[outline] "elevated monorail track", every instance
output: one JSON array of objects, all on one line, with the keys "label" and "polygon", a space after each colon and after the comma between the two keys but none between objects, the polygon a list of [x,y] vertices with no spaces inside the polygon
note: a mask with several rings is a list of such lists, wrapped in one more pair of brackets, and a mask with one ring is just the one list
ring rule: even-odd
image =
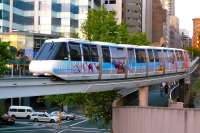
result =
[{"label": "elevated monorail track", "polygon": [[141,78],[140,78],[117,80],[113,80],[91,81],[64,81],[60,80],[58,81],[54,81],[50,78],[42,77],[37,78],[33,77],[25,78],[11,78],[1,79],[0,82],[0,99],[10,98],[21,97],[40,96],[49,95],[61,94],[74,93],[82,93],[97,92],[113,90],[129,89],[133,89],[133,91],[134,91],[141,87],[146,86],[154,85],[163,82],[177,81],[181,79],[187,79],[190,75],[193,72],[197,69],[198,63],[199,58],[195,59],[191,64],[189,73],[180,73],[164,75]]},{"label": "elevated monorail track", "polygon": [[81,93],[96,92],[114,90],[127,89],[134,88],[136,89],[143,86],[147,86],[155,84],[158,84],[165,81],[173,81],[177,80],[182,79],[188,75],[186,74],[179,74],[177,75],[173,75],[157,76],[145,78],[130,79],[124,80],[118,80],[98,81],[78,81],[74,82],[60,81],[53,81],[49,79],[36,79],[16,80],[0,80],[0,99],[6,98],[25,97],[33,96],[52,95],[56,94],[77,93]]}]

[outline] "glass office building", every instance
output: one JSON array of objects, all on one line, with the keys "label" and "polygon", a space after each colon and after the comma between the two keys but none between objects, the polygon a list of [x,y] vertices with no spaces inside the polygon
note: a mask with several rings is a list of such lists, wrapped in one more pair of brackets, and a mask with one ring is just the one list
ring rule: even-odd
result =
[{"label": "glass office building", "polygon": [[84,22],[87,17],[88,10],[91,8],[98,8],[101,4],[100,0],[0,0],[0,32],[1,32],[24,31],[34,33],[50,34],[54,34],[66,37],[70,37],[72,34],[77,33],[80,31],[81,24]]}]

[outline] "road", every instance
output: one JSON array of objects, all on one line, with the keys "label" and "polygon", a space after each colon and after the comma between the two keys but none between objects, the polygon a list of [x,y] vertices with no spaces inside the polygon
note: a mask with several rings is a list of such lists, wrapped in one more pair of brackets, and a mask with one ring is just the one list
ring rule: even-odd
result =
[{"label": "road", "polygon": [[0,133],[109,133],[110,131],[109,129],[99,128],[98,129],[96,125],[90,123],[87,119],[78,119],[70,121],[62,121],[62,125],[59,127],[60,126],[56,123],[35,122],[33,122],[28,120],[18,119],[17,118],[15,125],[11,126],[5,126],[1,125],[0,128]]}]

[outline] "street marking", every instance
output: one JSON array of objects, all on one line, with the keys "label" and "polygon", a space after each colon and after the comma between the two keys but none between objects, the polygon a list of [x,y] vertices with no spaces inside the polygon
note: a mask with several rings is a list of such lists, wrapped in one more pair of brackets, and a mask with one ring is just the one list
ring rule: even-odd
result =
[{"label": "street marking", "polygon": [[92,130],[105,130],[109,131],[111,129],[103,129],[95,128],[91,128],[79,127],[70,127],[73,128],[83,129]]},{"label": "street marking", "polygon": [[[71,127],[75,125],[77,125],[81,123],[83,123],[89,120],[87,119],[82,121],[81,121],[70,125],[66,127]],[[75,131],[77,130],[68,129],[64,129],[59,132],[57,133],[61,133],[67,130]],[[87,132],[89,131],[78,130],[77,131]]]},{"label": "street marking", "polygon": [[69,127],[80,124],[81,123],[83,123],[89,120],[87,119],[85,120],[84,120],[80,122],[69,125]]},{"label": "street marking", "polygon": [[74,131],[81,132],[94,133],[99,133],[99,131],[91,131],[79,130],[67,129],[65,129],[57,133],[61,133],[65,131]]},{"label": "street marking", "polygon": [[[15,133],[19,131],[24,131],[28,132],[31,131],[32,133],[33,129],[28,129],[30,130],[22,130],[8,131],[3,131],[3,133],[8,133],[15,132]],[[34,129],[34,131],[39,130],[39,131],[42,130],[50,131],[54,132],[56,130],[54,129]]]}]

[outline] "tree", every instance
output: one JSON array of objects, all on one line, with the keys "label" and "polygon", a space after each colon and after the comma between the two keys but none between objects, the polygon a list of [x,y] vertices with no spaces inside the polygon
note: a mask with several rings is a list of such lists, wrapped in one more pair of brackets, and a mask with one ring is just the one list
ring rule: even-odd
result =
[{"label": "tree", "polygon": [[200,56],[200,50],[196,48],[191,47],[186,49],[187,50],[191,53],[191,54],[193,57]]},{"label": "tree", "polygon": [[100,92],[90,93],[86,94],[85,99],[85,104],[84,102],[85,109],[85,113],[87,117],[91,120],[95,122],[98,122],[100,120],[104,123],[102,124],[107,124],[111,123],[112,117],[112,104],[114,100],[118,97],[119,97],[119,94],[115,91],[109,91],[107,92]]},{"label": "tree", "polygon": [[77,93],[75,94],[68,94],[56,95],[46,96],[44,99],[53,104],[57,105],[60,109],[62,112],[63,110],[64,105],[71,105],[75,104],[79,105],[83,105],[85,103],[84,99],[85,100],[84,96],[86,95],[82,93]]},{"label": "tree", "polygon": [[150,43],[149,39],[148,41],[146,35],[146,34],[142,32],[137,32],[135,33],[131,33],[128,39],[128,43],[136,45],[149,45]]},{"label": "tree", "polygon": [[101,41],[119,43],[121,42],[126,43],[127,41],[128,35],[127,28],[125,24],[117,25],[117,23],[115,19],[115,12],[111,12],[107,11],[104,7],[102,7],[98,9],[100,10],[95,10],[93,9],[88,12],[88,16],[86,21],[83,24],[81,28],[82,31],[86,39],[90,40]]},{"label": "tree", "polygon": [[6,65],[8,62],[12,57],[11,50],[10,49],[10,45],[9,47],[10,43],[8,42],[0,42],[0,75],[3,75],[8,69]]}]

